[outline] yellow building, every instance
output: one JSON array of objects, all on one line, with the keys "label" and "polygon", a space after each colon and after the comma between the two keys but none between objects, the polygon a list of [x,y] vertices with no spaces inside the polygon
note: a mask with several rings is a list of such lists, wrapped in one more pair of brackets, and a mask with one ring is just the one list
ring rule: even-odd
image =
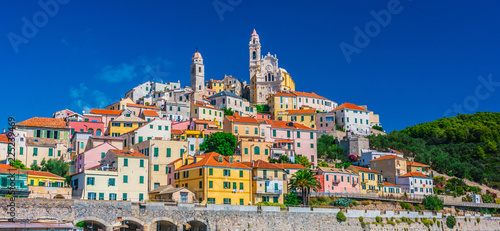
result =
[{"label": "yellow building", "polygon": [[175,170],[174,178],[175,180],[175,187],[184,187],[194,192],[201,203],[220,204],[247,205],[251,202],[252,198],[251,177],[251,168],[241,163],[234,161],[233,157],[226,157],[214,152],[201,155],[204,159],[184,165]]},{"label": "yellow building", "polygon": [[223,110],[214,107],[213,105],[199,101],[195,102],[197,103],[191,103],[190,113],[191,117],[198,119],[211,121],[215,121],[219,129],[223,128],[223,118],[224,114]]},{"label": "yellow building", "polygon": [[383,186],[383,190],[382,195],[385,196],[393,196],[398,197],[402,196],[402,191],[401,186],[387,182],[384,182]]},{"label": "yellow building", "polygon": [[279,118],[285,116],[287,110],[293,110],[297,109],[296,100],[296,95],[292,92],[278,92],[278,93],[271,95],[267,100],[269,107],[270,112],[274,119],[279,120]]},{"label": "yellow building", "polygon": [[127,109],[127,104],[134,104],[135,102],[130,98],[122,98],[120,101],[116,102],[105,107],[105,109],[110,110],[123,110]]},{"label": "yellow building", "polygon": [[207,88],[214,90],[217,94],[218,93],[225,90],[225,86],[223,82],[224,81],[210,79],[207,83]]},{"label": "yellow building", "polygon": [[234,134],[237,138],[237,146],[236,153],[234,157],[236,161],[245,162],[249,162],[257,160],[263,160],[268,161],[270,154],[270,150],[273,146],[273,142],[266,142],[263,132],[260,127],[260,124],[258,120],[252,117],[242,117],[235,113],[234,116],[226,116],[224,120],[224,127],[223,131],[225,132]]},{"label": "yellow building", "polygon": [[252,203],[254,204],[260,202],[272,202],[284,204],[284,196],[287,192],[287,174],[285,169],[276,164],[272,164],[262,160],[258,160],[254,162],[244,162],[244,164],[252,168]]},{"label": "yellow building", "polygon": [[25,172],[27,172],[28,184],[30,192],[29,198],[41,198],[54,199],[52,198],[61,199],[72,199],[72,189],[66,185],[66,178],[62,177],[49,172],[29,170]]},{"label": "yellow building", "polygon": [[371,169],[352,165],[347,168],[359,174],[361,187],[360,188],[360,193],[364,194],[371,193],[375,193],[379,195],[382,195],[384,182],[383,181],[382,173]]},{"label": "yellow building", "polygon": [[131,113],[125,113],[110,122],[111,123],[109,127],[109,134],[107,134],[113,137],[117,137],[121,135],[129,132],[143,125],[146,121],[135,115]]},{"label": "yellow building", "polygon": [[395,155],[387,155],[371,160],[370,161],[370,166],[373,170],[382,172],[384,181],[391,182],[389,183],[395,184],[397,178],[401,177],[407,173],[406,159]]},{"label": "yellow building", "polygon": [[295,122],[311,128],[315,129],[316,121],[316,110],[312,109],[301,109],[297,110],[290,110],[286,111],[284,115],[277,118],[277,120],[289,121],[293,121]]},{"label": "yellow building", "polygon": [[408,162],[406,162],[407,170],[407,172],[416,172],[421,173],[425,175],[429,175],[430,173],[429,171],[430,167],[431,166],[427,165],[412,161]]},{"label": "yellow building", "polygon": [[295,85],[294,81],[293,81],[291,76],[285,69],[281,68],[280,67],[281,72],[281,75],[283,79],[281,89],[283,91],[295,91]]}]

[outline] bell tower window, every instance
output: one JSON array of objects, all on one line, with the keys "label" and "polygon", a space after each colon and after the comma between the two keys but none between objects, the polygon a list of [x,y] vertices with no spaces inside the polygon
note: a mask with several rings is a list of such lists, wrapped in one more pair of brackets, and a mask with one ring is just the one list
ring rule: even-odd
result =
[{"label": "bell tower window", "polygon": [[252,56],[252,57],[255,61],[256,57],[256,51],[253,51]]},{"label": "bell tower window", "polygon": [[200,66],[199,69],[200,74],[202,70]]}]

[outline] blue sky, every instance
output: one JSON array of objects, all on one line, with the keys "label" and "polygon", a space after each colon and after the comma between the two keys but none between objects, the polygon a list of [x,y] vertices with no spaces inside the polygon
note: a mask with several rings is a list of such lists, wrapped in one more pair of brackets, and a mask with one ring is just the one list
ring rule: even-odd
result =
[{"label": "blue sky", "polygon": [[[291,74],[299,91],[314,92],[339,103],[349,102],[365,106],[379,114],[384,128],[389,131],[441,118],[445,115],[454,116],[457,112],[498,111],[500,104],[500,59],[500,3],[496,1],[380,1],[316,1],[312,4],[301,1],[250,1],[246,0],[186,1],[40,1],[50,4],[46,7],[39,5],[37,1],[3,1],[0,10],[0,75],[2,79],[2,95],[0,117],[0,127],[7,127],[7,117],[13,115],[18,122],[35,116],[50,117],[53,112],[67,108],[78,112],[90,108],[101,108],[119,99],[130,89],[147,80],[181,81],[182,86],[189,85],[189,67],[192,55],[198,47],[203,56],[206,67],[206,79],[220,79],[227,73],[243,80],[249,80],[248,63],[248,42],[254,27],[260,35],[263,54],[276,54],[280,65]],[[346,56],[341,48],[349,47],[352,54]],[[372,12],[382,15],[378,23]],[[357,34],[357,27],[364,35]]]}]

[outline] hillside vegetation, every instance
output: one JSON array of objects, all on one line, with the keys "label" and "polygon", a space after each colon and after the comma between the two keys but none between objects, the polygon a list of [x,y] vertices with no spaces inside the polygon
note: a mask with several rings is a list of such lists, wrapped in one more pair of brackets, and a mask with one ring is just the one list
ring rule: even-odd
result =
[{"label": "hillside vegetation", "polygon": [[415,157],[415,161],[430,165],[436,171],[461,178],[466,178],[477,182],[482,183],[494,188],[500,188],[500,146],[500,113],[479,112],[474,114],[461,114],[455,117],[445,118],[434,121],[413,126],[400,131],[394,131],[386,135],[372,136],[369,137],[371,149],[385,150],[390,148],[402,151],[406,156]]}]

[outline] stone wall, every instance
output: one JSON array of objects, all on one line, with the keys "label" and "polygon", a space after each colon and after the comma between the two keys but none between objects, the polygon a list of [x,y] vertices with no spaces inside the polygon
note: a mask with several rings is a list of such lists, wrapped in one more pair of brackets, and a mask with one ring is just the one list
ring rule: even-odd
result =
[{"label": "stone wall", "polygon": [[[368,223],[365,230],[402,230],[406,227],[410,230],[429,230],[420,222],[411,224],[401,223],[394,226],[387,224],[385,220],[393,217],[397,219],[404,216],[411,219],[425,217],[431,219],[435,217],[445,225],[446,220],[443,214],[426,212],[422,213],[398,211],[360,210],[342,209],[347,218],[346,222],[340,223],[336,221],[336,215],[340,209],[311,208],[289,208],[290,211],[282,211],[278,208],[265,207],[260,211],[257,206],[237,206],[211,205],[199,207],[192,204],[187,204],[176,206],[167,206],[162,203],[148,203],[142,204],[118,201],[57,200],[39,199],[26,199],[16,198],[15,204],[16,219],[56,219],[70,221],[75,224],[81,221],[92,221],[96,224],[102,224],[108,230],[121,221],[127,221],[141,226],[145,230],[156,230],[156,223],[160,221],[168,222],[180,230],[186,222],[196,221],[200,224],[205,224],[209,230],[341,230],[349,231],[354,230],[363,230],[358,219],[362,215]],[[480,216],[481,221],[477,223],[476,217],[469,217],[466,223],[463,217],[457,217],[458,224],[454,229],[465,230],[500,230],[500,219],[486,216]],[[1,198],[0,203],[0,218],[9,218],[7,213],[9,198]],[[371,224],[377,215],[384,219],[384,227],[380,224]],[[439,227],[435,223],[430,230],[447,230],[447,227]]]}]

